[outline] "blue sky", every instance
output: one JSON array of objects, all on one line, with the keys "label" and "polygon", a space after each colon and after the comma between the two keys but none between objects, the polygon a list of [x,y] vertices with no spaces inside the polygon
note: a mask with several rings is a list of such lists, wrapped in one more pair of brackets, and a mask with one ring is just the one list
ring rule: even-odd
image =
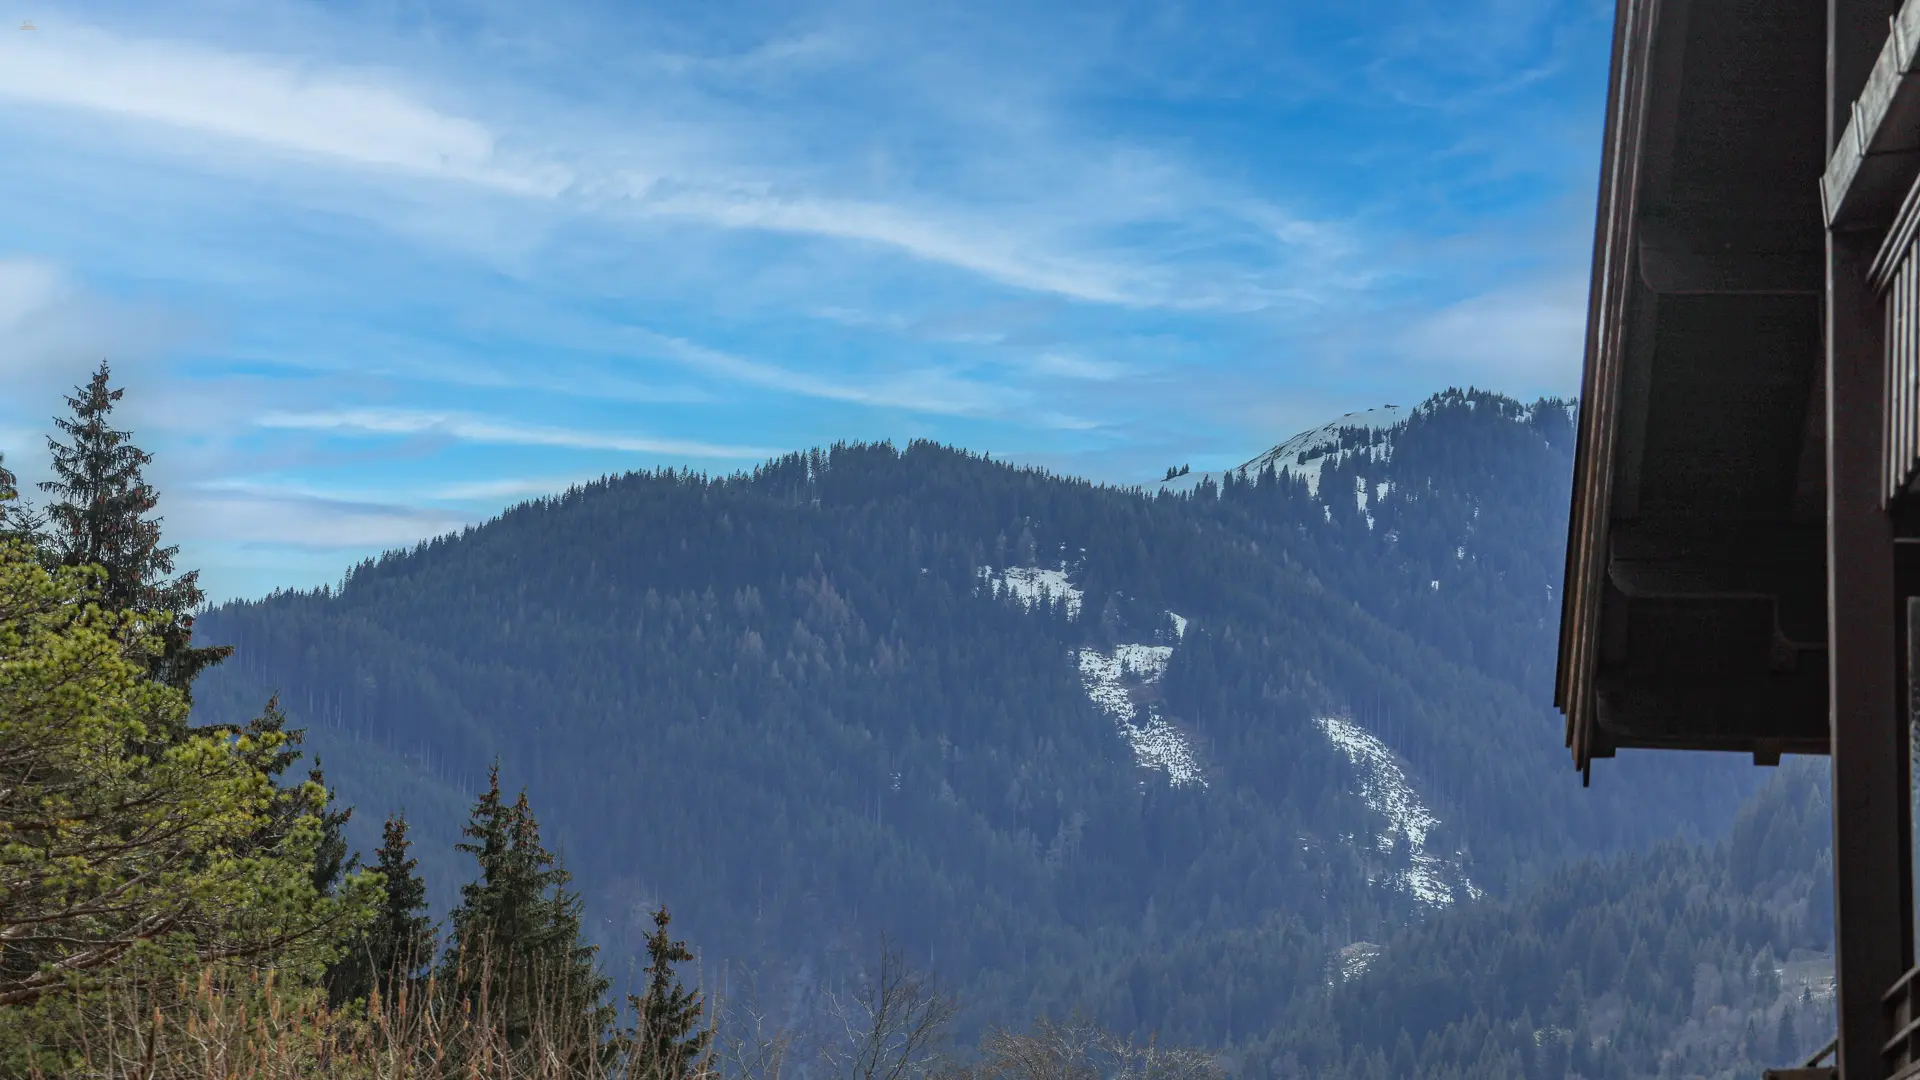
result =
[{"label": "blue sky", "polygon": [[25,481],[45,476],[44,434],[63,393],[106,357],[129,390],[122,416],[155,460],[168,532],[216,599],[334,581],[354,559],[487,517],[514,501],[608,472],[667,464],[728,472],[782,451],[840,440],[933,438],[1106,481],[1154,480],[1169,463],[1232,464],[1334,414],[1470,383],[1528,396],[1576,389],[1612,5],[1592,0],[1304,0],[1209,4],[781,3],[234,2],[92,5],[60,0],[0,0],[0,452]]}]

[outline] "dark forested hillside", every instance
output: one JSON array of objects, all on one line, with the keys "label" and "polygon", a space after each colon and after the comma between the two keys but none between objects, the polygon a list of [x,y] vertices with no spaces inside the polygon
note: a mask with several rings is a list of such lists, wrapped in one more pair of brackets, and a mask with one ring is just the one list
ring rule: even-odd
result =
[{"label": "dark forested hillside", "polygon": [[930,444],[842,446],[786,457],[745,475],[627,474],[513,508],[491,523],[359,566],[338,588],[222,607],[199,620],[198,639],[237,646],[195,689],[203,719],[252,716],[276,692],[356,816],[363,850],[384,813],[408,810],[439,905],[457,881],[446,852],[491,762],[541,806],[543,827],[586,895],[589,925],[621,972],[661,900],[712,962],[748,963],[789,989],[832,978],[882,930],[961,986],[980,1019],[1088,1004],[1120,1024],[1266,1048],[1248,1060],[1281,1063],[1314,1049],[1260,1041],[1296,1022],[1302,993],[1319,994],[1340,948],[1392,937],[1486,896],[1521,901],[1583,855],[1640,850],[1681,830],[1718,836],[1757,777],[1749,764],[1712,758],[1626,756],[1584,793],[1565,761],[1559,717],[1547,705],[1572,438],[1566,405],[1455,392],[1432,399],[1389,430],[1335,430],[1312,485],[1296,470],[1236,472],[1181,495],[1106,488]]},{"label": "dark forested hillside", "polygon": [[1792,762],[1749,804],[1724,842],[1707,845],[1668,842],[1650,851],[1588,859],[1563,868],[1516,902],[1464,907],[1395,933],[1381,949],[1359,952],[1328,994],[1301,997],[1285,1025],[1247,1050],[1246,1072],[1338,1080],[1475,1078],[1510,1080],[1578,1076],[1590,1080],[1651,1076],[1756,1076],[1765,1068],[1799,1063],[1833,1035],[1830,825],[1824,770],[1814,762]]}]

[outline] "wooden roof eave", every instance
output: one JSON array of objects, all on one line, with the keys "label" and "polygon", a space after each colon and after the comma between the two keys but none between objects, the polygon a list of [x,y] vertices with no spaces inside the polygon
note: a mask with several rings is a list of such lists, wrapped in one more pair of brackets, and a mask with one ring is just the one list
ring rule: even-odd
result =
[{"label": "wooden roof eave", "polygon": [[1589,777],[1594,747],[1596,650],[1607,560],[1608,529],[1619,419],[1623,337],[1636,266],[1638,199],[1653,58],[1654,33],[1661,0],[1619,0],[1617,5],[1598,202],[1583,377],[1555,697],[1566,718],[1565,740],[1576,767]]}]

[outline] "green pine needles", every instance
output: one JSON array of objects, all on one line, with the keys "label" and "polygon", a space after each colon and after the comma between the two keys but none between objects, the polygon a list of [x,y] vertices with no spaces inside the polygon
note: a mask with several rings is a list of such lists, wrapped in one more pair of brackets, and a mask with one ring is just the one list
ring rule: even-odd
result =
[{"label": "green pine needles", "polygon": [[627,997],[638,1021],[631,1038],[632,1075],[650,1080],[684,1080],[699,1073],[714,1034],[703,1022],[704,1004],[700,994],[681,985],[675,966],[695,959],[685,942],[672,939],[668,932],[671,915],[663,905],[651,914],[655,930],[645,939],[649,962],[645,995]]}]

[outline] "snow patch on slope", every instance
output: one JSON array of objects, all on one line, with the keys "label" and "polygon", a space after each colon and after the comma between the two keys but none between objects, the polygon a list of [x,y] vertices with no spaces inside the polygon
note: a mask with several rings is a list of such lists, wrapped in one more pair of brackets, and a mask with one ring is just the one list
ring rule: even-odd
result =
[{"label": "snow patch on slope", "polygon": [[1090,699],[1114,719],[1140,767],[1165,772],[1174,788],[1190,785],[1208,786],[1185,734],[1162,717],[1157,704],[1149,702],[1144,709],[1144,722],[1139,722],[1143,709],[1135,702],[1135,690],[1153,685],[1163,676],[1173,650],[1169,645],[1121,644],[1111,653],[1083,647],[1078,653],[1081,678]]},{"label": "snow patch on slope", "polygon": [[[1134,699],[1163,677],[1174,648],[1170,645],[1137,643],[1117,645],[1111,652],[1089,648],[1077,650],[1078,668],[1089,699],[1113,719],[1140,767],[1164,772],[1172,786],[1208,785],[1186,735],[1160,715],[1158,704],[1150,701],[1143,709]],[[976,571],[984,589],[997,596],[1014,599],[1028,612],[1043,601],[1063,602],[1070,620],[1080,617],[1084,593],[1072,584],[1064,561],[1059,569],[1011,567],[999,570],[983,566]],[[1184,638],[1190,620],[1168,610],[1176,641]]]},{"label": "snow patch on slope", "polygon": [[1024,567],[1010,567],[997,572],[987,567],[978,568],[979,577],[988,588],[1020,602],[1024,609],[1031,610],[1037,604],[1049,600],[1064,602],[1069,619],[1078,619],[1084,593],[1072,584],[1063,563],[1059,569]]},{"label": "snow patch on slope", "polygon": [[1352,943],[1341,948],[1338,953],[1337,968],[1341,982],[1349,981],[1362,975],[1381,951],[1381,947],[1373,943],[1361,941]]},{"label": "snow patch on slope", "polygon": [[[1424,805],[1389,748],[1380,739],[1346,717],[1320,717],[1314,721],[1354,767],[1359,779],[1359,794],[1368,805],[1387,819],[1390,828],[1375,841],[1381,852],[1392,853],[1398,837],[1403,837],[1408,847],[1408,867],[1397,875],[1396,885],[1431,907],[1448,906],[1461,894],[1476,899],[1481,893],[1459,870],[1458,864],[1437,857],[1426,851],[1426,840],[1440,820]],[[1448,879],[1458,878],[1458,890]]]}]

